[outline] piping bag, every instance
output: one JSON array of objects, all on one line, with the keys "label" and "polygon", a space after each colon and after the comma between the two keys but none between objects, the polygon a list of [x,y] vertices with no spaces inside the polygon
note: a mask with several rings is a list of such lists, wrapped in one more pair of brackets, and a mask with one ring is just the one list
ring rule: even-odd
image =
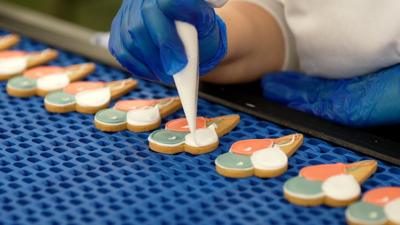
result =
[{"label": "piping bag", "polygon": [[[180,38],[184,46],[188,62],[185,68],[173,76],[175,83],[182,105],[188,124],[189,130],[193,135],[195,143],[196,141],[197,143],[195,133],[197,126],[197,105],[198,97],[199,75],[199,52],[198,33],[195,27],[189,23],[184,22],[180,21],[175,21],[177,31]],[[222,7],[229,0],[206,0],[211,6],[216,7]]]}]

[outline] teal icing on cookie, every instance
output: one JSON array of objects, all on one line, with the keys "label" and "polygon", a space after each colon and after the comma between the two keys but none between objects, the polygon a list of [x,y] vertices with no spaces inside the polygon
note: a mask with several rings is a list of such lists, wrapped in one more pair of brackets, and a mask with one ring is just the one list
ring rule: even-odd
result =
[{"label": "teal icing on cookie", "polygon": [[316,198],[323,197],[324,194],[322,188],[322,182],[320,181],[311,181],[307,180],[303,177],[299,176],[292,178],[285,182],[284,187],[284,191],[301,198],[310,199]]},{"label": "teal icing on cookie", "polygon": [[158,144],[168,146],[177,146],[184,143],[185,139],[185,136],[188,134],[185,132],[178,132],[162,129],[164,130],[158,130],[153,132],[149,137],[149,141],[155,142]]},{"label": "teal icing on cookie", "polygon": [[225,169],[240,170],[248,170],[253,169],[253,165],[249,156],[236,154],[231,152],[228,152],[217,157],[215,161],[216,164],[221,167]]},{"label": "teal icing on cookie", "polygon": [[31,90],[36,88],[36,80],[27,78],[28,77],[21,76],[20,76],[10,79],[7,85],[12,88],[22,90]]},{"label": "teal icing on cookie", "polygon": [[61,91],[57,92],[54,92],[46,96],[45,101],[46,103],[54,105],[62,106],[66,105],[64,106],[70,105],[75,103],[75,96],[70,94],[65,93]]},{"label": "teal icing on cookie", "polygon": [[121,124],[126,122],[126,117],[127,113],[125,112],[113,109],[104,109],[106,110],[102,110],[95,115],[95,120],[96,120],[102,123],[111,124]]},{"label": "teal icing on cookie", "polygon": [[382,207],[379,206],[374,204],[363,202],[358,202],[354,204],[347,208],[346,213],[346,217],[351,221],[362,224],[385,224],[387,220],[387,218]]}]

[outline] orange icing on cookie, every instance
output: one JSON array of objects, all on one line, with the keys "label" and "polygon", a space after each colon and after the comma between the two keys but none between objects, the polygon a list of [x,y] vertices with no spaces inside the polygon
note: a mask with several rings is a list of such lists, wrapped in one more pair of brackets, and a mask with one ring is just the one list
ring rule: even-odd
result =
[{"label": "orange icing on cookie", "polygon": [[308,180],[317,181],[324,181],[330,177],[333,176],[342,174],[346,174],[346,165],[342,163],[338,163],[336,164],[329,164],[323,165],[309,166],[302,169],[301,170],[299,174],[304,177]]},{"label": "orange icing on cookie", "polygon": [[75,82],[68,85],[68,86],[64,88],[64,92],[70,94],[74,95],[80,92],[86,91],[89,90],[98,89],[103,87],[106,85],[102,82]]},{"label": "orange icing on cookie", "polygon": [[384,188],[380,188],[369,191],[364,195],[363,200],[365,202],[381,206],[383,206],[395,199],[400,198],[400,187],[386,187]]},{"label": "orange icing on cookie", "polygon": [[262,149],[266,149],[267,148],[272,147],[272,146],[274,142],[272,139],[249,139],[251,140],[247,140],[239,141],[235,143],[231,146],[231,152],[244,155],[252,155],[253,153]]},{"label": "orange icing on cookie", "polygon": [[126,100],[117,102],[115,106],[113,107],[117,110],[123,111],[127,112],[132,110],[139,109],[147,107],[149,107],[157,105],[160,101],[158,100],[143,100],[140,99],[136,100]]},{"label": "orange icing on cookie", "polygon": [[46,76],[54,74],[61,73],[64,71],[65,71],[64,68],[56,66],[40,66],[42,67],[38,67],[25,71],[23,75],[28,78],[33,79],[37,79]]},{"label": "orange icing on cookie", "polygon": [[[181,118],[181,119],[172,120],[166,124],[166,129],[171,131],[182,132],[189,132],[189,129],[187,121],[185,118]],[[198,117],[197,120],[197,129],[207,128],[207,119],[203,117]]]},{"label": "orange icing on cookie", "polygon": [[26,55],[27,53],[23,51],[4,51],[0,52],[0,58],[7,58],[18,57]]}]

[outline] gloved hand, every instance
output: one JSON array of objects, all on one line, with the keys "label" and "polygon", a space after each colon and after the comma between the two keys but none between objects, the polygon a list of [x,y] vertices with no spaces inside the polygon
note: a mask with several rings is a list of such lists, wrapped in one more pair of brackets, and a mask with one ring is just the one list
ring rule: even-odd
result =
[{"label": "gloved hand", "polygon": [[390,125],[400,123],[400,104],[398,101],[400,98],[400,64],[392,67],[364,76],[341,80],[331,80],[307,76],[299,73],[290,72],[271,74],[265,76],[262,81],[264,96],[269,99],[280,102],[292,108],[309,113],[343,124],[356,127],[363,127],[381,125]]},{"label": "gloved hand", "polygon": [[126,68],[135,75],[147,79],[161,81],[167,83],[173,83],[172,76],[183,69],[188,62],[186,57],[184,48],[175,28],[175,20],[187,22],[195,26],[198,30],[200,59],[200,73],[203,74],[211,70],[222,60],[226,53],[227,49],[226,27],[223,21],[215,14],[214,9],[203,0],[124,0],[122,6],[114,19],[112,24],[109,44],[109,48],[114,57]]}]

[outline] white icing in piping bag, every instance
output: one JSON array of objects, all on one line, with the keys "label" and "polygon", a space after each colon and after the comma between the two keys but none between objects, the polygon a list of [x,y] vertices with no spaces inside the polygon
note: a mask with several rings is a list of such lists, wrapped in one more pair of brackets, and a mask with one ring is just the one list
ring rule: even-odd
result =
[{"label": "white icing in piping bag", "polygon": [[[177,30],[185,49],[188,62],[187,66],[181,71],[174,75],[174,79],[186,118],[187,119],[190,132],[193,133],[194,139],[196,143],[195,132],[197,125],[196,123],[197,113],[198,87],[199,83],[199,59],[198,38],[198,34],[196,28],[192,25],[188,23],[179,21],[175,21]],[[221,7],[229,0],[207,0],[208,3],[214,7]]]}]

